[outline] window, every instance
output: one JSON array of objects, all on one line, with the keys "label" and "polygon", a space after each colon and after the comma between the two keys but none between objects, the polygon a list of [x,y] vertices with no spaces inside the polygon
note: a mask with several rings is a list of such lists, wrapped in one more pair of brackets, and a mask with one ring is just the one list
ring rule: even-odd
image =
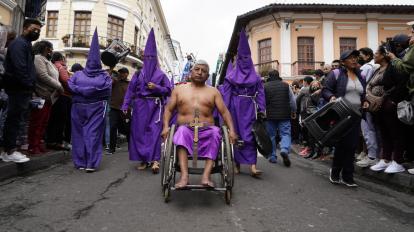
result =
[{"label": "window", "polygon": [[298,74],[302,74],[306,70],[313,70],[314,68],[314,38],[312,37],[298,37],[298,44],[297,42],[298,50]]},{"label": "window", "polygon": [[271,39],[266,39],[258,42],[259,56],[259,63],[271,62]]},{"label": "window", "polygon": [[90,37],[91,17],[91,13],[89,12],[75,12],[74,30],[73,45],[74,47],[79,46],[83,47],[87,45],[89,45]]},{"label": "window", "polygon": [[356,38],[340,38],[340,54],[342,54],[342,52],[349,50],[355,50],[357,47]]},{"label": "window", "polygon": [[122,40],[123,38],[124,20],[120,18],[113,16],[109,16],[108,18],[107,35],[108,39],[118,39]]},{"label": "window", "polygon": [[48,11],[47,16],[47,24],[46,33],[46,37],[51,38],[55,38],[57,35],[58,17],[58,11]]}]

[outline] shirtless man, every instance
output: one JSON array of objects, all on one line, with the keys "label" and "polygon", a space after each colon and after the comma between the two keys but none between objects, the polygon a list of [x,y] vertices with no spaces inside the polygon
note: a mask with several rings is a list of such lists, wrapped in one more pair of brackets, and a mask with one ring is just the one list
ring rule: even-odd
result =
[{"label": "shirtless man", "polygon": [[[229,129],[230,142],[234,144],[237,139],[231,116],[223,101],[221,95],[217,89],[206,85],[205,83],[209,75],[209,68],[208,63],[202,60],[198,60],[192,68],[190,76],[191,82],[186,84],[178,85],[173,91],[169,102],[164,113],[162,137],[166,139],[169,132],[169,121],[175,109],[177,109],[178,115],[177,120],[178,128],[174,136],[173,142],[177,146],[177,150],[181,172],[181,177],[175,188],[183,188],[187,185],[189,180],[188,171],[188,155],[194,155],[193,146],[196,138],[198,139],[197,150],[198,157],[206,158],[206,162],[203,174],[201,180],[201,184],[207,187],[214,187],[210,178],[210,174],[219,150],[221,139],[220,129],[214,125],[213,112],[216,107],[223,118],[225,123]],[[201,125],[197,130],[194,124]]]}]

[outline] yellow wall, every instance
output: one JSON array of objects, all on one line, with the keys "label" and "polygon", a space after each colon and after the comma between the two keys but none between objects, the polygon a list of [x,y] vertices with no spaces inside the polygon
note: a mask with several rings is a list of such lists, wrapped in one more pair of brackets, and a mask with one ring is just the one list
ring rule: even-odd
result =
[{"label": "yellow wall", "polygon": [[5,25],[11,25],[12,21],[11,23],[12,17],[12,12],[8,11],[10,10],[6,8],[1,5],[0,6],[0,23],[4,24]]},{"label": "yellow wall", "polygon": [[[323,61],[323,46],[322,41],[323,43],[322,34],[322,22],[316,22],[318,20],[311,20],[315,22],[315,23],[306,23],[307,20],[296,20],[294,24],[291,25],[291,51],[292,63],[298,60],[298,51],[297,47],[298,37],[313,37],[314,39],[314,55],[315,53],[314,62]],[[308,26],[312,27],[316,26],[318,28],[306,28],[307,25]],[[300,25],[305,28],[296,28],[296,26],[298,26]]]},{"label": "yellow wall", "polygon": [[258,63],[258,47],[259,41],[266,39],[271,39],[272,46],[271,53],[271,61],[276,60],[280,61],[280,34],[279,32],[280,30],[274,22],[270,22],[265,24],[258,27],[253,27],[250,33],[249,32],[250,37],[249,39],[251,44],[250,45],[251,50],[252,54],[252,58],[255,65],[256,64]]},{"label": "yellow wall", "polygon": [[[343,23],[338,23],[340,22],[344,22],[345,20],[340,19],[342,20],[338,20],[334,21],[334,59],[338,59],[340,56],[340,38],[357,38],[356,43],[357,41],[357,49],[359,48],[366,47],[367,45],[367,26],[366,21],[356,20],[346,20],[346,22],[350,22],[345,24]],[[361,27],[358,29],[338,29],[338,26],[356,26]]]}]

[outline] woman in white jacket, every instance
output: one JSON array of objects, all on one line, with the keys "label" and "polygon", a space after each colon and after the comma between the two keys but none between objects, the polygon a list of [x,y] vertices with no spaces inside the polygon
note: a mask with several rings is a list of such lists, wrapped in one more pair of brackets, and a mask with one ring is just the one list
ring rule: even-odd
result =
[{"label": "woman in white jacket", "polygon": [[58,98],[59,94],[63,92],[63,88],[58,79],[59,78],[59,74],[57,70],[50,60],[53,50],[53,45],[47,41],[39,41],[33,47],[35,55],[35,59],[34,61],[37,75],[35,93],[36,97],[44,100],[44,105],[33,109],[30,116],[28,136],[29,144],[29,154],[33,156],[42,154],[47,151],[41,142],[44,136],[51,110],[52,105]]}]

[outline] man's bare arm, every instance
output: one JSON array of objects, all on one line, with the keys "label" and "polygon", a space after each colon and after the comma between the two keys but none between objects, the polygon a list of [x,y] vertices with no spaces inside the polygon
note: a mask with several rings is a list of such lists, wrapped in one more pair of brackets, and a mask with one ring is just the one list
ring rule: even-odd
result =
[{"label": "man's bare arm", "polygon": [[177,93],[178,95],[177,88],[172,91],[171,96],[168,102],[164,112],[163,123],[163,130],[161,136],[165,139],[168,133],[169,129],[169,123],[173,113],[177,105]]},{"label": "man's bare arm", "polygon": [[219,91],[217,90],[215,90],[215,95],[214,97],[215,101],[215,105],[219,112],[223,118],[225,123],[228,127],[230,132],[230,138],[232,143],[235,143],[237,139],[237,135],[236,135],[234,126],[233,121],[231,115],[229,111],[225,105],[221,95]]}]

